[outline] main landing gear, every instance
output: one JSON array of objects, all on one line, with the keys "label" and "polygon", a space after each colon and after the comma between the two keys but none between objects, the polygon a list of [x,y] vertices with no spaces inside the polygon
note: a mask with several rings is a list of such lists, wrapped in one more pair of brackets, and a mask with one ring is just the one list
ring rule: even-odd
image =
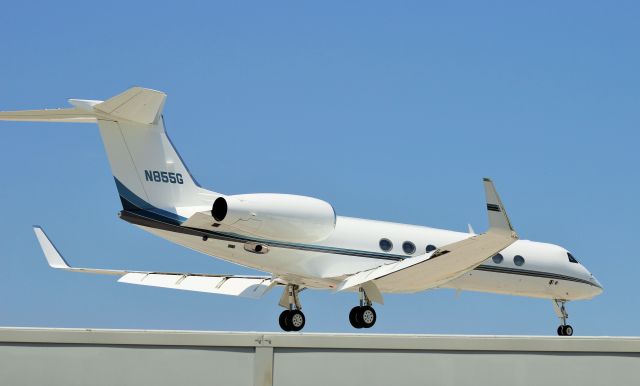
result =
[{"label": "main landing gear", "polygon": [[554,299],[553,303],[555,311],[560,319],[562,324],[557,328],[557,334],[560,336],[572,336],[574,331],[572,326],[567,324],[566,322],[568,318],[568,314],[565,307],[566,300],[562,300]]},{"label": "main landing gear", "polygon": [[[302,309],[299,297],[300,287],[294,284],[288,284],[284,291],[279,304],[286,308],[279,316],[279,324],[282,330],[288,332],[295,331],[299,331],[303,329],[305,325],[305,317],[301,310]],[[372,303],[363,288],[359,288],[359,299],[360,305],[353,308],[349,314],[349,320],[352,326],[359,329],[372,327],[376,321],[376,313],[372,306]]]},{"label": "main landing gear", "polygon": [[281,313],[279,317],[279,324],[282,330],[289,332],[292,331],[298,331],[302,330],[305,324],[305,317],[301,310],[301,305],[299,299],[299,286],[297,285],[288,284],[283,295],[283,300],[285,297],[288,302],[288,308]]},{"label": "main landing gear", "polygon": [[375,324],[376,320],[376,315],[375,311],[371,305],[372,304],[363,288],[359,287],[359,291],[360,305],[352,308],[349,314],[349,320],[352,326],[357,329],[364,328],[370,328]]}]

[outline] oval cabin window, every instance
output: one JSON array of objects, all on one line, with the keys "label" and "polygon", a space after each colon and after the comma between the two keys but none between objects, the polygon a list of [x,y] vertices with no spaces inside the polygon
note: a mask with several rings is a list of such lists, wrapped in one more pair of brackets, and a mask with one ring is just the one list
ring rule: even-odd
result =
[{"label": "oval cabin window", "polygon": [[414,253],[416,249],[415,245],[411,242],[409,241],[405,241],[402,245],[403,250],[405,253],[410,255]]},{"label": "oval cabin window", "polygon": [[393,247],[393,245],[391,241],[388,239],[385,238],[381,239],[379,243],[380,249],[386,252],[390,251]]},{"label": "oval cabin window", "polygon": [[513,260],[515,265],[517,266],[521,266],[525,263],[525,259],[521,256],[520,255],[516,255]]}]

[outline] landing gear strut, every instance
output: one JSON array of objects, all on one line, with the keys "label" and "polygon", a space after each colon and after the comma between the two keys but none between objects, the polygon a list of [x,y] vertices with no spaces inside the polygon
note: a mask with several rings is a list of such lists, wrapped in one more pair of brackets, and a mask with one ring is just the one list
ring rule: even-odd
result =
[{"label": "landing gear strut", "polygon": [[357,329],[364,328],[370,328],[375,324],[376,320],[376,315],[375,311],[371,305],[372,303],[368,297],[364,289],[360,286],[359,291],[360,305],[352,308],[349,314],[349,320],[352,326]]},{"label": "landing gear strut", "polygon": [[[283,295],[283,299],[286,297],[288,308],[281,313],[279,317],[279,324],[282,330],[289,332],[290,331],[298,331],[302,330],[305,324],[305,317],[301,310],[302,309],[299,298],[299,292],[300,290],[298,285],[288,284]],[[281,300],[281,306],[282,304],[282,298]]]},{"label": "landing gear strut", "polygon": [[560,336],[572,336],[574,331],[572,326],[567,324],[568,314],[565,307],[566,300],[562,300],[554,299],[553,303],[555,311],[560,319],[562,324],[557,328],[557,334]]}]

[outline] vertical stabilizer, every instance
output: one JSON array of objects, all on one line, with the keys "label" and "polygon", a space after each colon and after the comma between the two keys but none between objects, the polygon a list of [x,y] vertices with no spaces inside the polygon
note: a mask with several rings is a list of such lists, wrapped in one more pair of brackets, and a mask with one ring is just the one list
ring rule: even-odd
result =
[{"label": "vertical stabilizer", "polygon": [[0,112],[0,120],[78,122],[97,122],[124,210],[135,211],[179,223],[189,216],[190,208],[211,205],[211,197],[208,192],[197,185],[166,133],[162,113],[166,97],[164,93],[149,89],[135,87],[105,101],[84,100],[74,99],[69,101],[75,108],[48,110],[35,110],[11,112]]}]

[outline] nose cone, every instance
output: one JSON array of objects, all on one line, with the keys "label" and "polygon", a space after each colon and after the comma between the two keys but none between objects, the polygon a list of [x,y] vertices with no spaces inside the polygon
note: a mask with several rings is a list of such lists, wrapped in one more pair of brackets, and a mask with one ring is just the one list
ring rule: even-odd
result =
[{"label": "nose cone", "polygon": [[591,274],[589,280],[592,284],[590,289],[590,297],[594,297],[600,295],[603,291],[603,287],[601,283]]}]

